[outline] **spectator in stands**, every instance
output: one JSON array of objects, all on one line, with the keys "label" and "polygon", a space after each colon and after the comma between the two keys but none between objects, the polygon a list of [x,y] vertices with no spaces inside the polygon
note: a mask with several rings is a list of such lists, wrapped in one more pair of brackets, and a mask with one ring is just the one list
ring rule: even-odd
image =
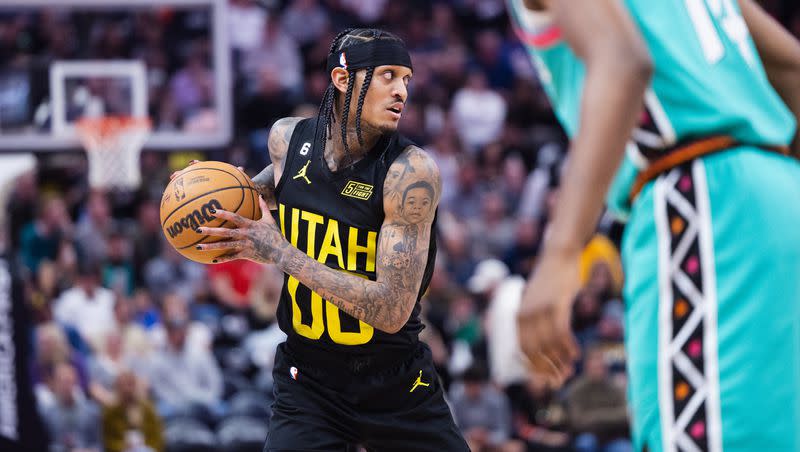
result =
[{"label": "spectator in stands", "polygon": [[192,413],[199,409],[204,413],[209,411],[215,416],[221,414],[222,410],[221,400],[223,388],[223,383],[220,368],[209,350],[193,350],[186,346],[186,338],[189,321],[187,317],[173,316],[165,316],[165,324],[167,336],[167,343],[164,349],[156,352],[152,360],[149,374],[159,413],[166,418],[180,414]]},{"label": "spectator in stands", "polygon": [[185,66],[175,73],[170,81],[170,94],[183,124],[187,123],[193,116],[198,115],[211,106],[214,95],[213,75],[204,58],[201,42],[195,42],[187,57]]},{"label": "spectator in stands", "polygon": [[35,323],[44,323],[52,320],[52,303],[57,296],[60,289],[59,282],[58,268],[56,264],[49,260],[41,261],[37,271],[35,280],[29,289],[27,300],[31,309],[33,319]]},{"label": "spectator in stands", "polygon": [[529,275],[533,267],[533,262],[538,252],[541,237],[540,234],[541,229],[539,221],[518,217],[515,224],[515,235],[513,244],[502,257],[503,261],[507,264],[512,273],[523,275]]},{"label": "spectator in stands", "polygon": [[128,236],[124,234],[122,230],[116,229],[109,233],[108,242],[108,255],[101,269],[102,279],[102,285],[111,290],[118,296],[128,296],[132,295],[135,284],[135,277],[134,264],[132,259],[133,255],[133,244]]},{"label": "spectator in stands", "polygon": [[160,322],[160,315],[157,308],[154,303],[152,296],[148,290],[140,287],[135,292],[131,300],[134,320],[146,330],[148,330]]},{"label": "spectator in stands", "polygon": [[90,193],[84,211],[79,218],[75,229],[75,240],[82,260],[97,262],[101,262],[106,258],[108,251],[108,236],[112,230],[114,221],[112,215],[110,203],[106,194],[102,191],[97,190]]},{"label": "spectator in stands", "polygon": [[497,390],[489,384],[488,376],[485,367],[478,361],[461,376],[462,385],[451,388],[451,403],[455,420],[473,452],[494,451],[510,452],[522,450],[522,444],[510,439],[511,427],[510,408],[505,394]]},{"label": "spectator in stands", "polygon": [[103,405],[107,405],[111,398],[117,376],[123,370],[131,370],[136,372],[140,375],[146,375],[147,363],[152,348],[149,343],[150,339],[145,331],[140,325],[133,321],[131,301],[124,298],[118,298],[114,307],[115,328],[107,333],[103,338],[101,346],[89,359],[89,370],[92,381],[91,390],[92,396]]},{"label": "spectator in stands", "polygon": [[505,391],[510,401],[515,434],[525,442],[529,452],[572,452],[571,438],[565,431],[567,427],[565,410],[555,395],[553,391],[548,388],[542,380],[530,375],[524,382],[510,385]]},{"label": "spectator in stands", "polygon": [[132,244],[133,252],[133,265],[137,285],[141,285],[144,281],[144,276],[141,271],[144,267],[146,262],[158,256],[161,250],[163,233],[161,228],[159,204],[156,200],[145,200],[139,206],[137,214],[136,225],[133,232]]},{"label": "spectator in stands", "polygon": [[490,88],[497,90],[511,90],[514,79],[514,71],[511,64],[508,51],[502,37],[498,31],[491,29],[487,29],[477,33],[475,44],[476,44],[475,58],[478,65],[487,76]]},{"label": "spectator in stands", "polygon": [[301,55],[297,44],[284,28],[278,17],[269,16],[261,44],[254,49],[244,54],[242,60],[242,72],[247,76],[247,92],[253,92],[258,85],[257,77],[265,69],[273,69],[274,73],[279,75],[279,85],[283,90],[296,94],[300,94],[303,86],[302,76],[303,72],[303,64]]},{"label": "spectator in stands", "polygon": [[40,325],[36,328],[35,335],[36,344],[35,351],[35,358],[32,365],[31,375],[36,385],[37,397],[41,405],[49,405],[54,403],[54,396],[47,384],[58,364],[69,363],[77,373],[80,390],[85,392],[89,390],[90,379],[84,357],[79,353],[71,348],[66,335],[58,324],[52,322]]},{"label": "spectator in stands", "polygon": [[100,286],[100,266],[95,262],[85,260],[80,262],[78,279],[76,285],[62,293],[55,303],[53,309],[54,317],[59,323],[75,329],[79,332],[83,340],[96,348],[104,335],[115,328],[114,313],[115,296],[112,291]]},{"label": "spectator in stands", "polygon": [[466,225],[451,215],[442,215],[438,228],[442,232],[441,239],[441,245],[446,254],[445,268],[459,286],[464,286],[474,270],[477,263],[473,254],[472,245]]},{"label": "spectator in stands", "polygon": [[468,282],[468,287],[471,292],[482,297],[488,304],[485,320],[490,374],[492,382],[502,388],[515,383],[524,382],[527,378],[527,370],[522,358],[522,353],[519,348],[516,324],[516,316],[525,282],[523,278],[517,275],[511,276],[506,265],[497,259],[486,259],[477,265],[475,272]]},{"label": "spectator in stands", "polygon": [[329,17],[325,10],[320,6],[318,0],[292,0],[287,9],[283,12],[281,21],[282,25],[288,34],[302,47],[306,47],[312,44],[319,39],[325,33],[329,26]]},{"label": "spectator in stands", "polygon": [[577,435],[574,445],[578,452],[632,452],[632,445],[627,438],[629,421],[625,393],[613,383],[609,377],[603,350],[600,346],[590,346],[584,355],[584,374],[576,378],[566,389],[565,403],[571,430]]},{"label": "spectator in stands", "polygon": [[251,82],[255,83],[250,94],[242,105],[240,125],[253,130],[260,129],[271,125],[278,119],[291,115],[294,108],[294,103],[291,98],[292,93],[282,87],[281,80],[281,75],[278,68],[273,66],[259,67],[259,72],[251,75]]},{"label": "spectator in stands", "polygon": [[[24,226],[34,221],[36,216],[39,197],[38,177],[36,171],[30,171],[19,176],[16,180],[6,208],[8,228],[8,238],[12,244],[20,243],[21,233]],[[7,32],[7,36],[0,36],[0,42],[9,37],[17,37],[11,30],[14,26],[8,26]],[[4,35],[1,31],[0,35]]]},{"label": "spectator in stands", "polygon": [[79,391],[77,374],[74,368],[68,363],[59,363],[54,368],[52,377],[51,386],[55,399],[55,404],[40,410],[51,438],[51,452],[101,452],[101,443],[99,413],[97,407],[88,400],[76,396]]},{"label": "spectator in stands", "polygon": [[257,48],[261,44],[267,17],[267,13],[265,9],[257,4],[254,0],[230,0],[228,8],[228,27],[230,34],[231,47],[238,51],[249,51]]},{"label": "spectator in stands", "polygon": [[155,299],[159,299],[170,291],[178,291],[186,299],[192,298],[198,289],[204,282],[206,270],[203,265],[189,260],[180,255],[172,246],[167,243],[162,234],[162,244],[159,256],[147,262],[144,269],[144,276],[146,287]]},{"label": "spectator in stands", "polygon": [[20,252],[22,263],[35,274],[42,259],[56,260],[62,240],[71,234],[73,228],[63,199],[55,196],[48,196],[37,205],[36,219],[22,228],[20,242]]},{"label": "spectator in stands", "polygon": [[485,259],[491,257],[505,255],[514,243],[515,233],[515,222],[507,214],[506,200],[498,190],[487,191],[481,198],[480,209],[481,216],[467,222],[470,228],[471,244],[476,257]]},{"label": "spectator in stands", "polygon": [[597,295],[585,289],[578,293],[576,301],[573,307],[572,322],[572,329],[581,345],[585,345],[596,341],[597,337],[597,326],[602,314],[602,305],[600,300]]},{"label": "spectator in stands", "polygon": [[440,171],[440,176],[442,180],[442,192],[439,206],[440,210],[452,210],[453,205],[453,201],[456,195],[459,166],[458,155],[460,151],[460,145],[454,129],[451,124],[445,124],[439,134],[433,135],[433,140],[426,149],[435,160]]},{"label": "spectator in stands", "polygon": [[449,211],[462,220],[478,219],[481,213],[480,207],[482,194],[485,192],[485,187],[479,177],[477,165],[473,157],[468,155],[462,155],[458,161],[459,165],[456,182],[456,190]]},{"label": "spectator in stands", "polygon": [[163,295],[161,303],[162,311],[160,315],[161,322],[152,328],[148,332],[152,342],[157,349],[167,349],[169,346],[169,329],[167,326],[167,320],[172,319],[186,319],[187,324],[185,328],[184,348],[190,351],[196,351],[201,354],[208,352],[211,348],[211,343],[213,339],[213,333],[209,327],[205,324],[191,319],[190,308],[189,303],[180,291],[173,290]]},{"label": "spectator in stands", "polygon": [[138,377],[131,371],[123,370],[117,375],[115,383],[115,402],[102,411],[103,443],[106,452],[144,452],[147,446],[151,452],[162,452],[164,448],[163,431],[162,422],[155,409],[144,393]]},{"label": "spectator in stands", "polygon": [[506,114],[507,106],[506,102],[501,95],[489,88],[486,75],[480,69],[473,69],[468,73],[466,85],[456,92],[453,98],[451,110],[452,117],[460,136],[461,141],[469,151],[474,153],[487,144],[498,139],[501,133]]}]

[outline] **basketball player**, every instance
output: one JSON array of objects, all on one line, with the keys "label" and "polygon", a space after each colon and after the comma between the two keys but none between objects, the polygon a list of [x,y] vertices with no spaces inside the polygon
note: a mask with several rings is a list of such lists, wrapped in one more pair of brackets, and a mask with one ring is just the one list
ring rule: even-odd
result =
[{"label": "basketball player", "polygon": [[278,347],[274,366],[275,401],[265,451],[340,451],[359,443],[375,451],[463,451],[468,449],[452,419],[428,347],[417,338],[421,329],[419,300],[430,282],[436,249],[434,235],[437,205],[442,191],[439,171],[430,155],[396,132],[408,94],[408,85],[413,73],[410,57],[402,41],[388,32],[372,29],[354,29],[342,32],[333,41],[326,66],[331,80],[316,119],[284,118],[275,123],[268,139],[272,164],[254,179],[267,199],[260,202],[264,212],[270,206],[278,212],[259,221],[249,221],[229,212],[217,211],[216,215],[236,225],[234,229],[200,227],[199,232],[229,238],[226,242],[200,245],[198,249],[231,249],[219,262],[243,258],[276,265],[286,274],[276,317],[289,339]]},{"label": "basketball player", "polygon": [[[571,305],[578,288],[578,254],[594,228],[610,185],[610,207],[617,210],[626,201],[629,216],[622,247],[626,276],[626,346],[634,440],[637,450],[693,451],[800,450],[800,270],[800,164],[788,155],[800,112],[800,45],[751,0],[551,0],[509,0],[509,12],[539,71],[544,86],[561,121],[572,138],[572,155],[541,260],[525,292],[519,318],[522,345],[535,370],[558,385],[570,374],[577,350],[568,328]],[[624,151],[632,130],[635,143]]]}]

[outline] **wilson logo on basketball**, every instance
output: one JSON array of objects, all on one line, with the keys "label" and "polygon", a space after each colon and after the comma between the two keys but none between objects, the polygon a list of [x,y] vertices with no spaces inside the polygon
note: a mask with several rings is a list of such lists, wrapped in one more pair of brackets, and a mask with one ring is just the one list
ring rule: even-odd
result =
[{"label": "wilson logo on basketball", "polygon": [[187,230],[193,231],[201,225],[214,219],[214,217],[211,212],[213,210],[222,209],[221,203],[216,199],[212,199],[207,203],[203,204],[200,209],[196,209],[184,217],[167,227],[167,231],[171,238],[174,238]]}]

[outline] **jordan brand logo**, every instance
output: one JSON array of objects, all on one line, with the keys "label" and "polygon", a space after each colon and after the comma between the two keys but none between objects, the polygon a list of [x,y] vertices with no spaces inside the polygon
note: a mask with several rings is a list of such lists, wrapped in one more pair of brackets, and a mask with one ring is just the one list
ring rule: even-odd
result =
[{"label": "jordan brand logo", "polygon": [[419,376],[418,376],[409,392],[412,392],[419,386],[427,387],[431,385],[428,383],[422,382],[422,370],[419,371]]},{"label": "jordan brand logo", "polygon": [[293,178],[293,180],[302,178],[303,179],[308,183],[306,184],[311,184],[311,181],[307,178],[306,174],[308,166],[310,162],[310,160],[309,159],[306,163]]}]

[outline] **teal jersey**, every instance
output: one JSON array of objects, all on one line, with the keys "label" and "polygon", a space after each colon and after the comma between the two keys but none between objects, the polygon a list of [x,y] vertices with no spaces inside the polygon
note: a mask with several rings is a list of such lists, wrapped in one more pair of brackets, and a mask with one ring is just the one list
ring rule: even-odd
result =
[{"label": "teal jersey", "polygon": [[[759,145],[787,145],[794,136],[796,125],[792,114],[771,86],[735,0],[623,0],[647,45],[656,70],[645,98],[646,109],[633,136],[639,150],[648,158],[657,157],[658,153],[683,141],[715,135],[729,135],[742,142]],[[584,65],[561,38],[560,32],[546,14],[532,12],[523,7],[522,0],[508,0],[509,12],[514,26],[531,56],[545,90],[557,115],[568,135],[573,136],[578,130],[581,94],[585,73]],[[634,157],[633,162],[640,166],[647,161]]]}]

